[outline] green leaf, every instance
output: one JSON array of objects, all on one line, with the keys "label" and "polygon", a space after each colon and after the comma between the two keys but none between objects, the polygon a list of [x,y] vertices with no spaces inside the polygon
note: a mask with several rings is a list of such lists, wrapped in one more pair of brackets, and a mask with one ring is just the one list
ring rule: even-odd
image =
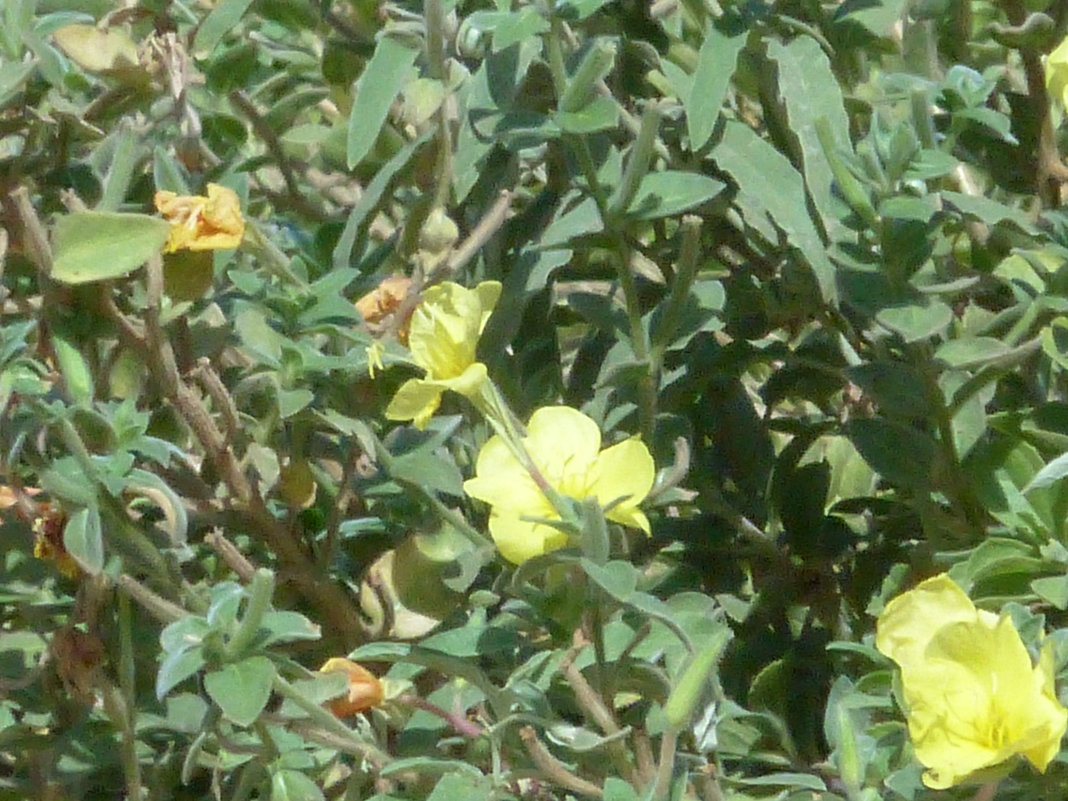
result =
[{"label": "green leaf", "polygon": [[171,689],[203,668],[206,663],[202,648],[197,646],[186,649],[169,653],[164,659],[157,674],[155,688],[157,698],[162,699]]},{"label": "green leaf", "polygon": [[37,64],[33,61],[26,62],[20,61],[0,65],[0,106],[2,106],[9,100],[21,91],[23,85],[36,68]]},{"label": "green leaf", "polygon": [[848,210],[832,191],[833,175],[817,134],[816,124],[823,117],[837,151],[851,152],[849,119],[845,112],[842,91],[823,50],[813,37],[799,36],[785,45],[774,40],[768,41],[768,56],[778,64],[778,85],[780,97],[786,108],[790,131],[800,145],[800,158],[807,186],[816,208],[822,216],[827,230],[832,230]]},{"label": "green leaf", "polygon": [[945,342],[935,350],[934,358],[944,363],[948,366],[960,369],[973,369],[997,360],[1010,351],[1009,346],[997,339],[990,337],[966,337]]},{"label": "green leaf", "polygon": [[558,111],[554,117],[562,131],[575,134],[587,134],[612,128],[617,125],[619,116],[619,105],[613,98],[598,95],[583,107],[574,111]]},{"label": "green leaf", "polygon": [[823,793],[827,791],[826,784],[817,776],[805,773],[782,772],[784,773],[773,773],[762,776],[749,778],[742,777],[738,781],[743,784],[753,786],[782,786],[792,788],[801,788]]},{"label": "green leaf", "polygon": [[259,716],[269,700],[273,680],[276,674],[274,666],[266,656],[254,656],[204,675],[204,686],[209,696],[219,707],[227,719],[240,726],[250,726]]},{"label": "green leaf", "polygon": [[711,136],[725,99],[730,80],[735,70],[738,56],[746,41],[747,30],[734,28],[728,32],[723,24],[714,24],[707,32],[697,56],[697,64],[691,79],[680,94],[686,113],[687,132],[690,140],[690,150],[696,152],[706,144]]},{"label": "green leaf", "polygon": [[603,797],[604,801],[639,801],[639,797],[629,783],[617,777],[607,777],[604,783],[603,790]]},{"label": "green leaf", "polygon": [[1068,576],[1057,576],[1034,579],[1030,584],[1032,590],[1044,600],[1060,610],[1068,609]]},{"label": "green leaf", "polygon": [[426,801],[488,801],[499,796],[493,788],[488,778],[466,772],[460,773],[454,768],[454,772],[446,774],[440,779]]},{"label": "green leaf", "polygon": [[1010,222],[1026,233],[1037,234],[1038,230],[1030,216],[1026,213],[985,197],[948,191],[941,191],[941,196],[944,202],[966,216],[973,217],[989,225],[1005,222]]},{"label": "green leaf", "polygon": [[370,151],[385,121],[392,103],[411,76],[411,70],[418,53],[394,37],[384,35],[379,40],[374,53],[356,84],[356,97],[350,114],[347,140],[347,164],[350,170],[360,163]]},{"label": "green leaf", "polygon": [[[561,246],[565,246],[574,238],[585,235],[600,232],[603,228],[603,223],[596,202],[593,198],[587,198],[580,203],[557,217],[543,232],[538,242],[538,248],[545,249]],[[560,208],[565,207],[563,201]]]},{"label": "green leaf", "polygon": [[610,596],[616,600],[624,603],[630,600],[637,586],[637,571],[631,563],[617,560],[609,562],[603,566],[598,565],[588,559],[584,558],[579,561],[583,569],[594,582]]},{"label": "green leaf", "polygon": [[879,311],[876,316],[876,321],[892,332],[899,334],[906,342],[914,342],[928,339],[941,333],[949,326],[953,319],[953,309],[942,301],[930,301],[924,304],[913,304],[890,307]]},{"label": "green leaf", "polygon": [[279,415],[282,419],[286,419],[296,414],[309,405],[315,398],[314,393],[307,389],[299,389],[289,390],[279,389],[277,392],[277,399]]},{"label": "green leaf", "polygon": [[72,515],[63,530],[63,544],[67,551],[75,560],[83,570],[92,575],[100,574],[104,563],[104,552],[100,516],[96,507],[86,507]]},{"label": "green leaf", "polygon": [[344,227],[332,254],[332,265],[335,270],[347,268],[352,257],[352,252],[360,232],[373,211],[378,205],[396,177],[409,163],[422,145],[431,137],[432,131],[428,130],[397,152],[387,163],[377,170],[373,179],[365,188],[358,201],[350,211]]},{"label": "green leaf", "polygon": [[629,208],[627,214],[644,220],[648,220],[675,215],[707,201],[714,197],[726,188],[725,184],[707,176],[696,173],[669,170],[645,175]]},{"label": "green leaf", "polygon": [[116,278],[126,275],[140,267],[152,256],[160,253],[168,237],[170,226],[166,221],[148,215],[85,211],[59,217],[53,229],[53,250],[54,258],[52,278],[62,283],[79,284]]},{"label": "green leaf", "polygon": [[876,401],[881,413],[888,416],[912,420],[924,420],[931,416],[937,399],[933,397],[921,372],[909,364],[894,362],[872,362],[849,368],[847,374],[850,380]]},{"label": "green leaf", "polygon": [[1050,487],[1068,475],[1068,452],[1057,457],[1043,467],[1023,489],[1023,492]]},{"label": "green leaf", "polygon": [[278,642],[290,642],[300,640],[315,640],[319,638],[321,633],[320,627],[298,612],[283,610],[273,610],[264,614],[261,623],[261,629],[266,631],[267,635],[264,645],[268,645]]},{"label": "green leaf", "polygon": [[759,230],[766,227],[762,218],[768,214],[786,234],[790,243],[799,250],[807,263],[825,301],[832,303],[836,301],[835,269],[826,254],[825,246],[806,208],[804,184],[801,177],[786,158],[771,145],[763,140],[745,124],[730,120],[726,124],[723,137],[711,155],[721,169],[729,175],[739,188],[738,203],[746,220]]},{"label": "green leaf", "polygon": [[226,34],[234,28],[251,5],[254,0],[221,0],[202,22],[197,30],[192,49],[199,59],[209,55]]},{"label": "green leaf", "polygon": [[888,481],[905,486],[930,490],[931,476],[937,445],[930,436],[912,427],[878,418],[851,420],[846,427],[846,433],[857,449],[872,468]]},{"label": "green leaf", "polygon": [[325,797],[318,785],[303,773],[293,770],[279,770],[272,775],[270,801],[325,801]]}]

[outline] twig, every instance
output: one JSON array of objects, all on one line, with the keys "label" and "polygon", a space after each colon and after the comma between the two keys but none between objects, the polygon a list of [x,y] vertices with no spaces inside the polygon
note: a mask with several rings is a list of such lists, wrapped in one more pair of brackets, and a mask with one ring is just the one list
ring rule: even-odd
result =
[{"label": "twig", "polygon": [[420,709],[440,718],[448,723],[456,732],[469,739],[475,739],[483,735],[483,730],[480,725],[461,716],[450,712],[414,694],[405,694],[395,699],[398,703]]},{"label": "twig", "polygon": [[654,792],[652,798],[656,801],[662,801],[668,797],[672,780],[674,775],[674,768],[678,731],[670,726],[661,736],[661,745]]},{"label": "twig", "polygon": [[[1050,114],[1050,104],[1045,82],[1045,75],[1039,54],[1033,47],[1022,47],[1019,51],[1025,74],[1032,118],[1038,129],[1036,192],[1047,205],[1055,205],[1059,199],[1061,185],[1068,182],[1068,167],[1061,161],[1057,148],[1055,135]],[[1027,21],[1028,12],[1022,0],[1001,0],[1010,25],[1021,26]]]},{"label": "twig", "polygon": [[190,375],[198,380],[201,385],[212,399],[225,424],[227,441],[233,442],[239,429],[237,409],[230,394],[211,365],[210,360],[205,357],[201,357],[194,368],[190,371]]},{"label": "twig", "polygon": [[10,194],[16,208],[28,247],[30,258],[41,273],[46,277],[52,274],[52,255],[45,230],[30,200],[28,190],[21,186]]},{"label": "twig", "polygon": [[545,747],[538,738],[534,728],[525,725],[518,733],[531,759],[547,779],[564,788],[580,794],[597,798],[603,798],[603,790],[596,785],[571,773],[564,764],[555,758]]},{"label": "twig", "polygon": [[[582,645],[570,649],[561,664],[561,668],[575,695],[577,703],[587,717],[597,724],[604,734],[609,737],[620,734],[622,730],[611,711],[605,704],[600,695],[589,683],[573,661],[586,646]],[[612,739],[606,746],[620,775],[638,791],[642,788],[634,768],[628,757],[626,746],[620,739]]]},{"label": "twig", "polygon": [[168,624],[187,616],[188,612],[181,607],[167,600],[145,587],[132,577],[126,574],[121,574],[115,581],[117,589],[136,602],[161,623]]},{"label": "twig", "polygon": [[445,271],[450,274],[454,274],[468,263],[474,256],[503,225],[510,217],[513,194],[512,190],[502,190],[494,202],[475,226],[467,238],[457,246],[447,260]]},{"label": "twig", "polygon": [[217,529],[205,535],[204,541],[215,550],[231,570],[245,583],[250,581],[256,569],[224,535]]},{"label": "twig", "polygon": [[249,120],[256,134],[262,139],[270,154],[277,164],[285,183],[290,200],[297,211],[320,222],[328,221],[329,217],[326,213],[303,195],[295,174],[276,134],[245,93],[240,90],[234,90],[229,95],[230,100]]}]

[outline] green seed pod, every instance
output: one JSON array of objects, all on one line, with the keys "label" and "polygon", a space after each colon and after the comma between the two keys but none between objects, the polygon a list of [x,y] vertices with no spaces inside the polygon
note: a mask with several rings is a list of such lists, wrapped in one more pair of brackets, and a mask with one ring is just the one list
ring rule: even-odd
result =
[{"label": "green seed pod", "polygon": [[717,634],[714,639],[695,655],[682,674],[669,696],[664,708],[665,719],[672,730],[679,730],[688,724],[692,717],[710,674],[730,636],[730,630],[724,626]]},{"label": "green seed pod", "polygon": [[595,83],[606,76],[613,67],[617,50],[615,43],[600,38],[588,49],[559,101],[559,110],[563,112],[577,112],[588,104],[593,94]]},{"label": "green seed pod", "polygon": [[851,173],[838,153],[826,118],[821,117],[816,123],[816,131],[822,149],[836,183],[843,197],[852,210],[869,226],[877,229],[879,218],[866,189],[856,177]]}]

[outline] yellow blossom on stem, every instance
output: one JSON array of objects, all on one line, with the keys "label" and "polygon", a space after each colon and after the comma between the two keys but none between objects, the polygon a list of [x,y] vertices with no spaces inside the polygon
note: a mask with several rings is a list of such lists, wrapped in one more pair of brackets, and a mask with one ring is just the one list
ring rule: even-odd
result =
[{"label": "yellow blossom on stem", "polygon": [[1046,87],[1051,96],[1060,101],[1064,107],[1068,109],[1068,36],[1046,57],[1045,68]]},{"label": "yellow blossom on stem", "polygon": [[195,250],[229,249],[239,247],[244,234],[245,224],[237,194],[233,190],[210,182],[207,186],[207,196],[181,196],[169,191],[157,191],[154,197],[155,207],[171,225],[170,235],[163,251],[169,253],[182,249]]},{"label": "yellow blossom on stem", "polygon": [[513,450],[500,435],[495,435],[481,448],[476,465],[476,476],[463,484],[467,494],[491,505],[490,532],[503,557],[516,564],[566,545],[569,535],[552,525],[537,520],[559,520],[561,516],[541,487],[547,486],[561,495],[578,500],[593,498],[606,510],[607,519],[650,533],[649,521],[638,507],[651,489],[655,476],[654,462],[646,446],[637,438],[629,439],[601,451],[601,432],[594,421],[577,410],[567,407],[544,407],[534,412],[520,444],[533,464],[536,476],[521,463]]},{"label": "yellow blossom on stem", "polygon": [[348,676],[348,687],[346,693],[329,704],[331,712],[338,717],[345,717],[353,715],[380,704],[384,697],[384,691],[380,680],[360,664],[345,658],[334,657],[327,660],[320,669],[319,673],[341,672]]},{"label": "yellow blossom on stem", "polygon": [[479,397],[487,377],[486,366],[476,360],[476,350],[479,337],[501,293],[501,283],[487,280],[471,290],[449,281],[427,289],[422,302],[413,314],[409,327],[408,344],[414,363],[426,371],[425,378],[409,380],[400,387],[386,410],[386,418],[393,420],[413,420],[416,427],[423,428],[439,406],[441,395],[445,390],[452,390],[472,399]]},{"label": "yellow blossom on stem", "polygon": [[941,789],[957,785],[1020,754],[1042,773],[1057,753],[1068,722],[1068,711],[1060,704],[1054,691],[1052,652],[1045,647],[1035,666],[1009,616],[978,610],[964,592],[945,573],[925,581],[890,602],[878,618],[876,647],[899,665],[909,731],[917,758],[927,768],[922,779],[928,787]]}]

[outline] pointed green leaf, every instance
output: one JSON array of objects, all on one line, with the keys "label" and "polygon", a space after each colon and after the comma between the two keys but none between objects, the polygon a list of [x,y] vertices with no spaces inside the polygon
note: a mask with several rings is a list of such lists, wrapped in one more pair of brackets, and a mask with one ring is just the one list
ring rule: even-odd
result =
[{"label": "pointed green leaf", "polygon": [[709,30],[699,50],[696,68],[682,97],[686,113],[687,130],[691,151],[698,151],[706,144],[711,136],[725,98],[730,80],[735,70],[738,56],[746,40],[747,30],[725,30],[720,26],[713,25]]},{"label": "pointed green leaf", "polygon": [[725,184],[707,176],[696,173],[668,170],[647,174],[643,178],[627,213],[640,219],[649,220],[678,214],[711,199],[726,188]]},{"label": "pointed green leaf", "polygon": [[816,125],[821,118],[826,120],[827,129],[836,148],[841,151],[850,152],[849,119],[845,112],[842,92],[827,57],[818,43],[810,37],[800,36],[785,45],[773,40],[768,43],[768,56],[778,63],[778,84],[780,97],[786,108],[791,133],[798,143],[801,163],[808,189],[828,231],[833,230],[847,211],[844,205],[832,192],[833,174],[819,140]]},{"label": "pointed green leaf", "polygon": [[373,55],[356,84],[356,97],[350,114],[347,140],[347,164],[350,169],[360,163],[371,150],[386,118],[392,103],[411,76],[411,68],[418,54],[416,50],[409,48],[398,39],[387,35],[380,38]]},{"label": "pointed green leaf", "polygon": [[808,265],[825,301],[833,303],[836,299],[835,268],[827,256],[824,244],[810,216],[806,205],[804,184],[800,175],[783,155],[743,123],[731,121],[726,124],[723,137],[711,155],[722,170],[729,174],[740,190],[736,200],[748,223],[759,230],[767,228],[765,218],[768,214],[787,236],[790,243],[799,250]]}]

